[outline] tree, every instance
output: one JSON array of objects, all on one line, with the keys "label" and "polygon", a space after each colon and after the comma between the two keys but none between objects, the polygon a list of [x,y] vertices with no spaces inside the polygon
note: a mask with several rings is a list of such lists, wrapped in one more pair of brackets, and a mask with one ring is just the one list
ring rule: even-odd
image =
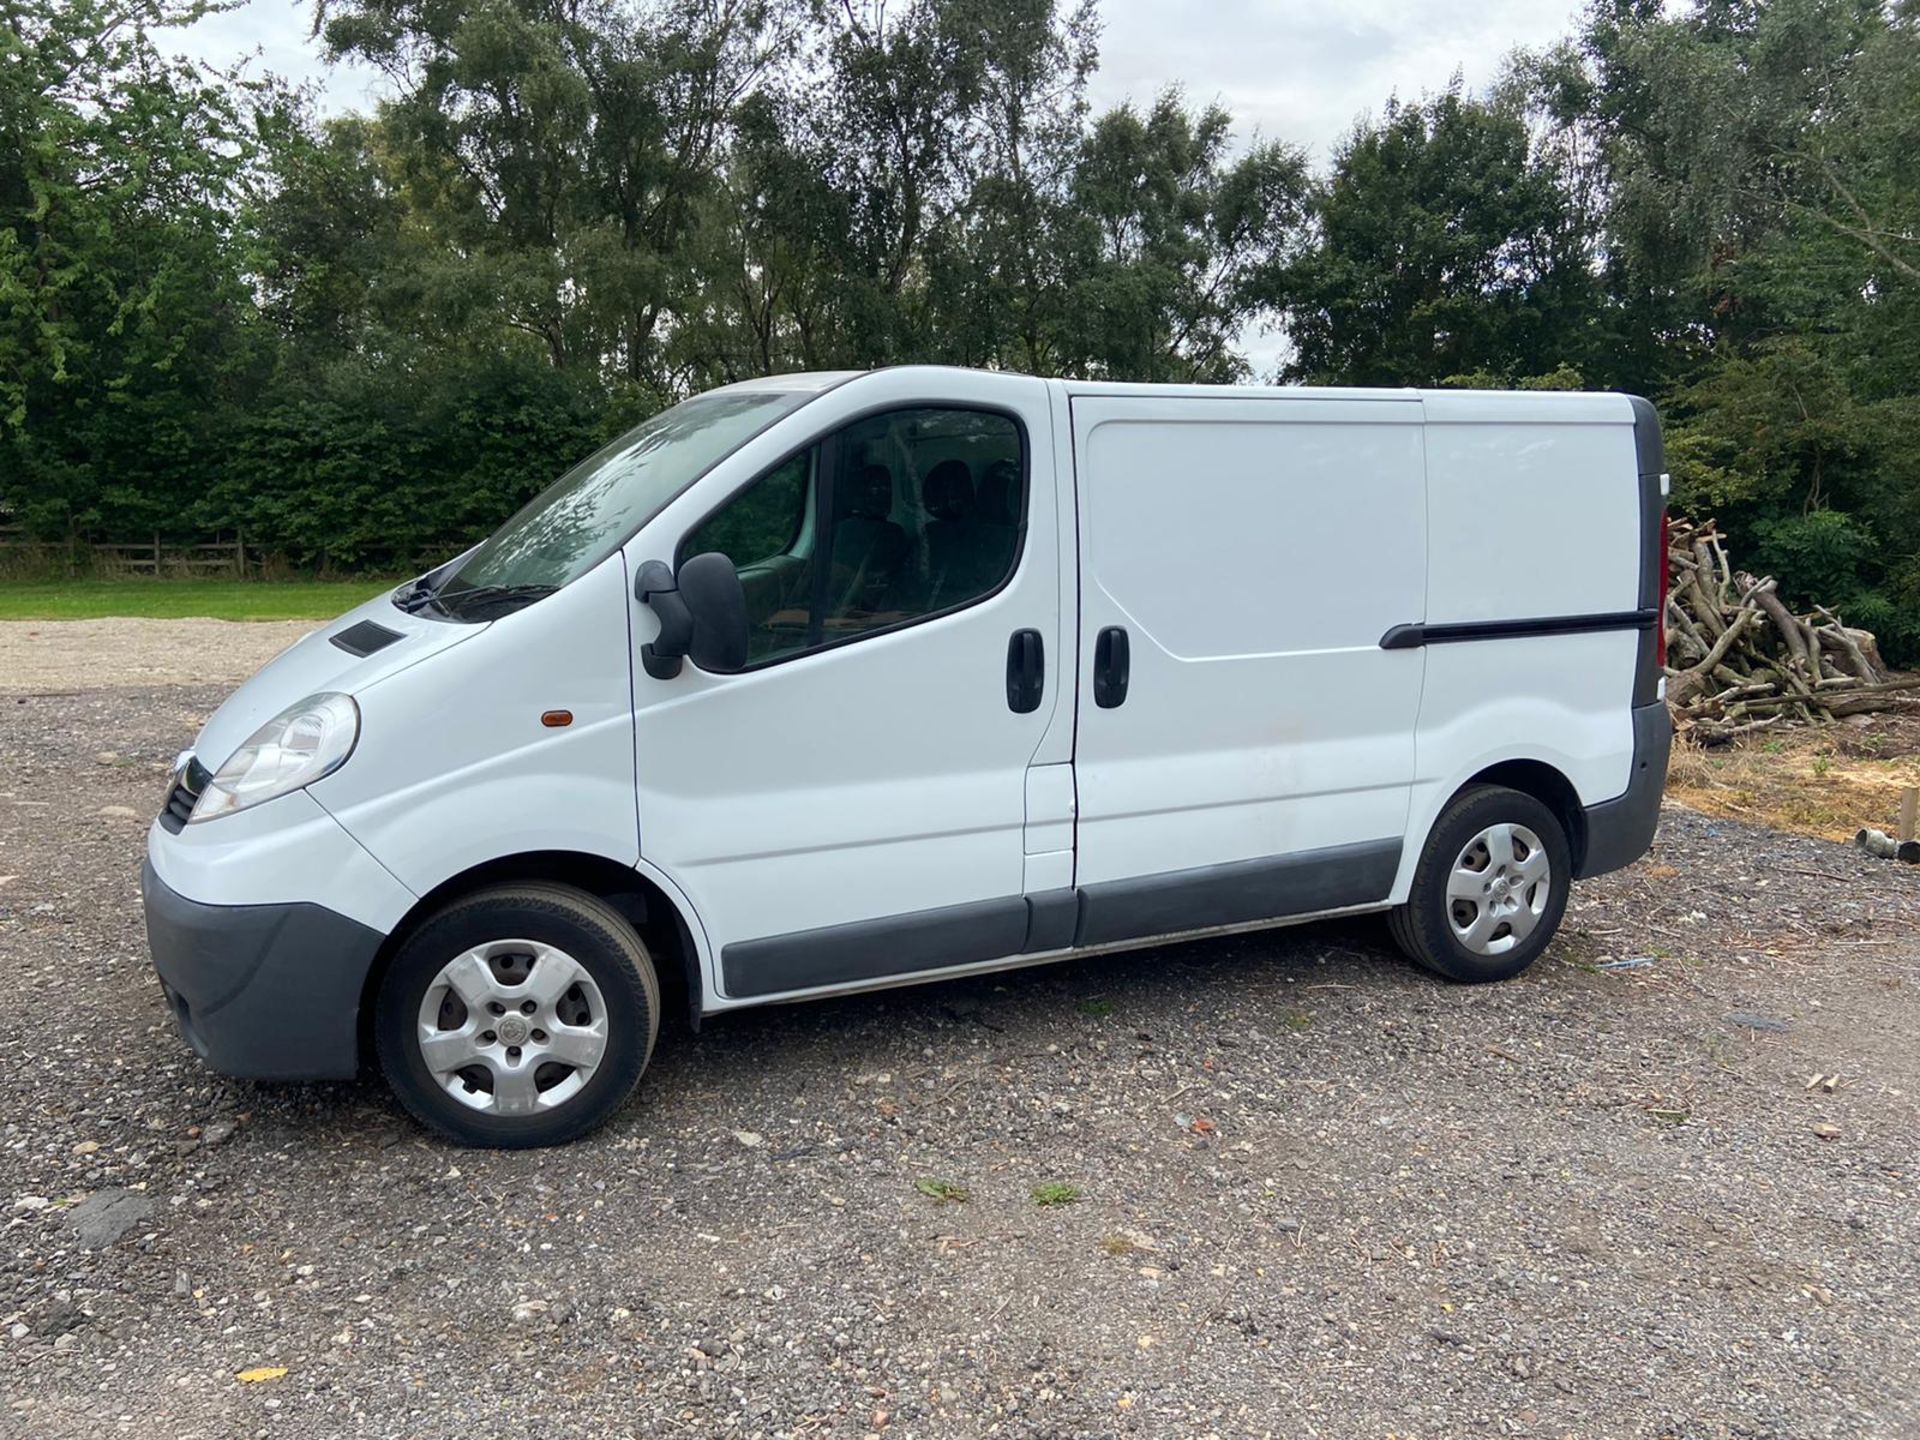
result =
[{"label": "tree", "polygon": [[36,534],[55,537],[101,528],[136,534],[196,526],[202,483],[259,361],[261,332],[238,261],[234,219],[255,145],[235,82],[162,57],[148,35],[151,28],[189,23],[208,9],[198,0],[0,0],[0,446],[0,503]]},{"label": "tree", "polygon": [[1595,299],[1587,231],[1549,166],[1536,155],[1524,118],[1511,104],[1468,98],[1457,81],[1446,92],[1418,104],[1389,103],[1380,121],[1361,120],[1335,155],[1332,175],[1315,190],[1316,244],[1277,283],[1294,353],[1286,373],[1301,381],[1380,385],[1431,385],[1470,371],[1506,382],[1584,363]]},{"label": "tree", "polygon": [[[1677,498],[1682,505],[1717,508],[1735,542],[1757,547],[1793,601],[1840,598],[1881,631],[1887,653],[1900,659],[1920,652],[1920,502],[1914,498],[1920,474],[1920,232],[1920,32],[1914,7],[1863,0],[1705,0],[1683,13],[1617,0],[1597,8],[1580,39],[1535,69],[1543,112],[1581,133],[1593,186],[1604,198],[1604,269],[1630,386],[1665,397]],[[1833,537],[1857,544],[1856,563],[1835,570]]]},{"label": "tree", "polygon": [[1077,223],[1064,235],[1074,269],[1070,373],[1145,380],[1224,381],[1246,377],[1246,362],[1232,349],[1240,328],[1254,317],[1276,271],[1285,267],[1303,236],[1308,188],[1303,154],[1277,143],[1256,144],[1237,160],[1228,160],[1231,119],[1218,105],[1191,112],[1177,91],[1167,91],[1143,114],[1126,104],[1098,118],[1084,142],[1073,177],[1071,208]]},{"label": "tree", "polygon": [[690,303],[688,279],[697,269],[689,249],[735,112],[790,45],[789,12],[775,0],[669,0],[640,11],[608,0],[558,7],[541,0],[322,0],[323,33],[333,54],[356,56],[383,69],[398,93],[380,112],[410,205],[440,243],[417,267],[423,309],[478,328],[505,327],[541,346],[553,366],[605,370],[662,394],[674,387],[664,356],[667,332]]},{"label": "tree", "polygon": [[1095,0],[318,0],[316,26],[332,52],[378,65],[392,93],[368,112],[319,121],[276,81],[244,82],[165,59],[149,32],[191,22],[212,0],[0,0],[0,518],[49,537],[120,538],[244,526],[310,563],[393,566],[473,538],[601,438],[686,392],[767,373],[930,361],[1108,378],[1215,382],[1248,378],[1244,336],[1277,325],[1287,345],[1283,378],[1317,382],[1627,388],[1662,404],[1677,507],[1716,511],[1734,543],[1775,571],[1790,602],[1839,598],[1895,659],[1920,658],[1920,0],[1598,0],[1564,42],[1514,58],[1487,94],[1449,89],[1360,119],[1320,176],[1291,145],[1235,139],[1232,115],[1177,91],[1091,114],[1099,23]]},{"label": "tree", "polygon": [[944,358],[963,364],[1000,363],[1035,374],[1057,374],[1070,360],[1073,184],[1088,112],[1087,83],[1096,63],[1098,24],[1093,0],[1080,0],[1069,9],[1053,0],[970,0],[960,11],[981,46],[977,100],[965,138],[972,160],[969,193],[932,259],[930,282]]}]

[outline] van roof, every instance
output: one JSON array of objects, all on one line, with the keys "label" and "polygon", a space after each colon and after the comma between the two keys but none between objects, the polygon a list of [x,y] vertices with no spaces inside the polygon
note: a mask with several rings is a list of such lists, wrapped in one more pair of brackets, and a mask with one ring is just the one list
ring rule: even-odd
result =
[{"label": "van roof", "polygon": [[[1210,398],[1422,401],[1427,423],[1484,423],[1505,420],[1538,423],[1634,423],[1633,397],[1617,392],[1540,391],[1178,383],[1052,379],[1069,395],[1154,398]],[[719,389],[730,392],[820,392],[882,371],[916,370],[930,374],[993,375],[1022,380],[1034,378],[1021,373],[932,365],[906,365],[873,369],[785,373],[737,382]]]},{"label": "van roof", "polygon": [[803,392],[821,392],[847,381],[872,372],[860,370],[840,370],[812,372],[785,372],[731,383],[702,393]]}]

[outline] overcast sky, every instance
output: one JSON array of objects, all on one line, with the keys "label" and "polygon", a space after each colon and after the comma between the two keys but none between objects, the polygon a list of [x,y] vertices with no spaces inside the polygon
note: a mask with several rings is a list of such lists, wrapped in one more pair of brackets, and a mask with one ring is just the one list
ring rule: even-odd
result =
[{"label": "overcast sky", "polygon": [[[1092,97],[1099,108],[1130,98],[1147,102],[1168,83],[1181,83],[1195,102],[1219,100],[1235,114],[1243,141],[1253,133],[1305,145],[1321,163],[1360,110],[1378,110],[1390,93],[1409,98],[1443,87],[1457,68],[1475,88],[1495,78],[1503,56],[1515,46],[1538,46],[1569,32],[1582,5],[1574,0],[1103,0],[1104,30]],[[370,70],[324,66],[309,35],[313,7],[304,0],[248,0],[240,9],[207,18],[188,31],[174,33],[172,48],[224,65],[257,52],[256,68],[322,84],[324,108],[335,110],[367,105],[379,80]]]}]

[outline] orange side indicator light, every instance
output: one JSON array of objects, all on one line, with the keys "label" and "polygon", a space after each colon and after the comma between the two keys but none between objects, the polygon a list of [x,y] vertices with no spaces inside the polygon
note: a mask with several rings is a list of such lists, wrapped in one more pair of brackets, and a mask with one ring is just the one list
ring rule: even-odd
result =
[{"label": "orange side indicator light", "polygon": [[574,718],[571,710],[561,709],[545,711],[541,717],[541,724],[548,728],[563,728],[571,724]]}]

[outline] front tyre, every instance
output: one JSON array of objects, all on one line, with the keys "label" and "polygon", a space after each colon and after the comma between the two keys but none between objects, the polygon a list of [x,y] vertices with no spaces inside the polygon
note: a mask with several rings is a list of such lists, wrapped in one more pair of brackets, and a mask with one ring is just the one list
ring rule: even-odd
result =
[{"label": "front tyre", "polygon": [[522,1149],[564,1143],[599,1126],[627,1099],[649,1061],[657,1035],[660,1006],[657,975],[647,951],[627,921],[604,901],[563,885],[519,884],[476,892],[455,902],[420,926],[401,947],[382,980],[375,1010],[376,1047],[389,1084],[405,1108],[427,1126],[463,1145]]},{"label": "front tyre", "polygon": [[1551,941],[1566,908],[1572,875],[1570,850],[1564,827],[1552,810],[1531,795],[1492,784],[1463,789],[1438,817],[1418,861],[1407,902],[1389,914],[1389,928],[1402,951],[1428,969],[1457,982],[1478,983],[1508,979],[1527,969]]}]

